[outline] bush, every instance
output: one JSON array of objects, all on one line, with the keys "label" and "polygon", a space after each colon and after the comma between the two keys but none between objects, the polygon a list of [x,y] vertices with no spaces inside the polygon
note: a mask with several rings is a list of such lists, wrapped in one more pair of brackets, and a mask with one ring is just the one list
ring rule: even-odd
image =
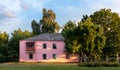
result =
[{"label": "bush", "polygon": [[100,67],[101,65],[101,63],[79,63],[78,66],[83,67]]},{"label": "bush", "polygon": [[120,64],[118,63],[82,63],[84,64],[80,63],[79,62],[78,66],[83,67],[120,67]]},{"label": "bush", "polygon": [[102,66],[107,67],[119,67],[120,65],[119,63],[102,63]]},{"label": "bush", "polygon": [[78,63],[78,66],[82,67],[86,67],[86,63]]},{"label": "bush", "polygon": [[85,66],[90,67],[100,67],[101,65],[101,63],[89,63]]}]

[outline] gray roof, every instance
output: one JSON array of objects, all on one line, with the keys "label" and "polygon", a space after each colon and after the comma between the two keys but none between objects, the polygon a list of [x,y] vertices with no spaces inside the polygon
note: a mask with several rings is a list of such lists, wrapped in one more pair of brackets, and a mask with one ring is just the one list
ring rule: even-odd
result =
[{"label": "gray roof", "polygon": [[61,33],[45,33],[32,37],[31,37],[23,40],[36,41],[52,41],[50,40],[55,41],[59,41],[64,40],[64,39]]}]

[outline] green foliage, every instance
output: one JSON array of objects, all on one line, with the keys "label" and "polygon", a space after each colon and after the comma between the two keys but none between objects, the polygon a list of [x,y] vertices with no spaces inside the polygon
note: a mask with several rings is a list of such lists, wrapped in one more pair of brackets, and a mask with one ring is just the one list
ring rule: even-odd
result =
[{"label": "green foliage", "polygon": [[103,34],[103,28],[101,26],[97,25],[95,25],[92,23],[90,18],[89,18],[84,22],[82,22],[78,23],[78,26],[74,26],[74,23],[69,21],[70,22],[66,23],[63,29],[62,33],[65,39],[65,47],[68,53],[68,51],[71,53],[76,53],[82,56],[84,56],[80,54],[82,53],[87,56],[87,57],[91,59],[92,57],[96,59],[100,59],[100,56],[102,52],[102,48],[103,49],[105,44],[106,38]]},{"label": "green foliage", "polygon": [[103,28],[101,26],[97,25],[95,25],[92,23],[90,18],[88,18],[85,22],[81,23],[79,23],[77,30],[76,28],[77,31],[76,32],[78,33],[78,37],[77,35],[78,39],[77,37],[79,43],[78,46],[80,44],[82,47],[82,51],[87,57],[92,58],[92,57],[98,59],[100,59],[100,56],[102,52],[102,48],[103,49],[105,44],[106,38],[103,34]]},{"label": "green foliage", "polygon": [[[63,35],[65,40],[64,39],[66,52],[70,52],[69,53],[73,52],[72,48],[73,44],[74,36],[74,29],[76,26],[76,24],[74,22],[70,21],[68,21],[64,26],[62,32]],[[68,46],[69,46],[69,47],[68,48]]]},{"label": "green foliage", "polygon": [[31,24],[32,28],[33,32],[32,30],[33,34],[33,35],[37,35],[40,34],[40,27],[39,23],[37,23],[34,19]]},{"label": "green foliage", "polygon": [[2,45],[3,43],[3,45],[8,43],[8,41],[9,35],[5,32],[1,33],[0,34],[0,45]]},{"label": "green foliage", "polygon": [[6,60],[6,59],[5,55],[1,54],[0,55],[0,62],[5,62]]},{"label": "green foliage", "polygon": [[8,41],[9,35],[5,32],[1,33],[0,34],[0,62],[4,62],[7,61],[8,55],[9,55],[8,46]]},{"label": "green foliage", "polygon": [[42,18],[38,24],[34,19],[31,24],[33,34],[36,35],[43,33],[54,33],[59,31],[60,27],[56,21],[55,22],[56,16],[56,14],[51,10],[46,10],[44,7],[42,11],[43,15]]},{"label": "green foliage", "polygon": [[120,67],[120,64],[118,63],[103,63],[102,66],[107,67]]},{"label": "green foliage", "polygon": [[82,17],[81,22],[85,22],[89,17],[88,15],[84,15],[82,16],[83,18]]},{"label": "green foliage", "polygon": [[43,16],[41,20],[40,19],[41,31],[43,33],[53,33],[58,32],[60,27],[59,26],[55,20],[56,18],[56,14],[51,10],[46,10],[44,7],[43,9]]},{"label": "green foliage", "polygon": [[12,36],[9,43],[10,48],[9,46],[10,49],[8,50],[12,51],[9,53],[11,54],[10,57],[11,60],[16,60],[16,62],[19,58],[19,41],[21,40],[32,36],[32,33],[31,33],[27,31],[23,31],[20,29],[16,30],[12,33]]},{"label": "green foliage", "polygon": [[120,67],[120,64],[118,63],[79,63],[78,66],[83,67]]},{"label": "green foliage", "polygon": [[97,24],[103,27],[105,36],[107,37],[106,41],[106,45],[104,49],[104,53],[108,55],[116,55],[117,52],[120,52],[120,40],[119,42],[120,38],[120,32],[119,34],[120,28],[120,18],[118,13],[110,11],[112,10],[110,9],[101,9],[101,10],[94,12],[91,16],[90,14],[91,19],[94,24]]}]

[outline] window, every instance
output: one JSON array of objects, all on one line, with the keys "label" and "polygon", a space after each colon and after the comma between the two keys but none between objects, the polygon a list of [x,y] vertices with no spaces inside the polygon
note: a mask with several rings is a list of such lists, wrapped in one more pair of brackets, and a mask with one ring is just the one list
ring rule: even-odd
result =
[{"label": "window", "polygon": [[33,54],[29,54],[29,59],[33,59]]},{"label": "window", "polygon": [[53,49],[57,49],[56,44],[57,43],[53,43]]},{"label": "window", "polygon": [[42,55],[43,59],[46,59],[46,54],[44,54]]},{"label": "window", "polygon": [[66,54],[66,59],[70,59],[70,54]]},{"label": "window", "polygon": [[56,54],[53,54],[53,59],[56,59]]},{"label": "window", "polygon": [[26,47],[34,47],[34,42],[27,42],[26,45]]},{"label": "window", "polygon": [[46,49],[46,43],[43,43],[43,49]]}]

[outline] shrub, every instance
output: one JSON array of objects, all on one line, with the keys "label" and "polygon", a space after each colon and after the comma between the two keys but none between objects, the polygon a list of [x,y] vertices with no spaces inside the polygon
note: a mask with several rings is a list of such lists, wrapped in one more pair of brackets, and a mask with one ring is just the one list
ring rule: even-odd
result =
[{"label": "shrub", "polygon": [[78,66],[83,67],[87,67],[85,65],[87,64],[85,63],[78,63]]},{"label": "shrub", "polygon": [[102,66],[107,67],[119,67],[120,65],[119,63],[102,63]]},{"label": "shrub", "polygon": [[120,64],[118,63],[82,63],[84,64],[80,63],[79,62],[78,66],[83,67],[120,67]]},{"label": "shrub", "polygon": [[85,66],[90,67],[100,67],[101,65],[101,63],[89,63]]},{"label": "shrub", "polygon": [[100,67],[101,65],[101,63],[79,63],[78,66],[83,67]]}]

